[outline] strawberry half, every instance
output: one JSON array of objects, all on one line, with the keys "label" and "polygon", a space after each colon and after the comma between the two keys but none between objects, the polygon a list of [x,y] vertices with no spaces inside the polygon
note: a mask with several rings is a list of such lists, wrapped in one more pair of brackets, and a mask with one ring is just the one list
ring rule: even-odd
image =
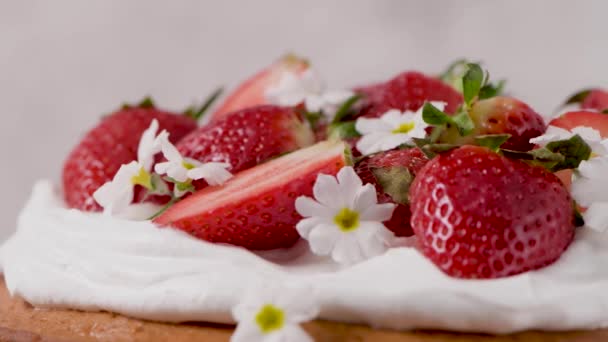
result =
[{"label": "strawberry half", "polygon": [[429,160],[419,148],[411,148],[409,149],[400,149],[379,153],[363,159],[356,164],[355,170],[362,180],[364,184],[369,183],[374,184],[378,195],[378,203],[393,203],[397,205],[390,220],[384,222],[385,226],[390,230],[394,232],[396,236],[410,236],[414,234],[411,228],[410,223],[411,212],[409,204],[408,193],[408,188],[418,172]]},{"label": "strawberry half", "polygon": [[[149,127],[154,118],[159,121],[159,130],[167,130],[170,134],[170,140],[175,143],[198,126],[196,121],[188,116],[159,110],[149,105],[141,107],[126,107],[105,117],[96,127],[89,131],[69,155],[64,164],[62,177],[63,181],[64,198],[68,207],[86,211],[100,211],[101,207],[96,202],[93,197],[93,193],[104,184],[112,179],[122,164],[125,164],[137,159],[137,150],[142,133]],[[143,197],[136,194],[137,199]]]},{"label": "strawberry half", "polygon": [[198,238],[212,242],[233,244],[252,250],[266,250],[291,246],[300,238],[294,226],[302,219],[295,209],[295,198],[303,195],[310,196],[318,173],[334,175],[345,165],[344,143],[322,142],[315,145],[292,153],[236,174],[231,180],[219,187],[208,187],[177,203],[153,221],[158,225],[178,228]]},{"label": "strawberry half", "polygon": [[557,260],[571,242],[574,234],[574,218],[571,197],[558,178],[545,169],[501,156],[484,147],[465,146],[440,155],[425,165],[413,182],[410,193],[412,214],[411,224],[424,254],[443,271],[449,275],[461,278],[494,278],[508,276],[543,267]]},{"label": "strawberry half", "polygon": [[234,111],[262,104],[267,104],[265,93],[267,89],[277,84],[285,73],[290,73],[301,74],[309,68],[309,64],[306,60],[290,54],[283,57],[273,64],[246,80],[230,94],[213,114],[210,120],[217,120]]},{"label": "strawberry half", "polygon": [[569,130],[579,126],[584,126],[592,128],[600,132],[601,137],[608,137],[608,114],[590,111],[572,111],[564,114],[559,117],[552,120],[549,124],[555,126]]},{"label": "strawberry half", "polygon": [[176,146],[183,156],[203,162],[226,162],[232,166],[228,169],[234,173],[252,167],[269,159],[298,149],[314,143],[314,136],[309,126],[304,123],[298,113],[293,108],[270,105],[263,105],[237,111],[199,128],[182,139]]},{"label": "strawberry half", "polygon": [[361,115],[368,117],[379,117],[387,111],[393,109],[416,111],[421,108],[425,102],[436,101],[447,102],[445,110],[448,113],[454,113],[463,101],[462,95],[452,87],[448,85],[436,78],[425,75],[419,72],[409,71],[400,74],[385,83],[379,83],[364,87],[355,88],[355,91],[365,96],[364,106]]}]

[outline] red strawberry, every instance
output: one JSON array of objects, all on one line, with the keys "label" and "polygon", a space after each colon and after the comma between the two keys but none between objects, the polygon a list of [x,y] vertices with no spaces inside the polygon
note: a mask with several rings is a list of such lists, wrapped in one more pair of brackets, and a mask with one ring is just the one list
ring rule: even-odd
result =
[{"label": "red strawberry", "polygon": [[565,103],[565,105],[576,104],[580,104],[580,108],[585,109],[590,109],[599,111],[603,111],[608,109],[608,91],[598,88],[592,89],[586,89],[578,92],[570,97]]},{"label": "red strawberry", "polygon": [[564,114],[559,117],[552,120],[549,124],[569,130],[579,126],[586,126],[598,130],[603,138],[608,137],[608,114],[589,111],[572,111]]},{"label": "red strawberry", "polygon": [[293,55],[287,55],[265,69],[245,81],[234,91],[229,95],[223,103],[212,115],[212,120],[217,120],[234,111],[250,107],[267,103],[265,93],[268,88],[277,84],[285,73],[290,72],[298,74],[302,73],[308,69],[309,63],[305,60]]},{"label": "red strawberry", "polygon": [[312,188],[319,173],[335,175],[345,164],[343,143],[323,142],[273,160],[242,172],[220,187],[208,187],[175,204],[154,221],[161,226],[171,226],[185,231],[199,238],[212,242],[232,244],[254,250],[265,250],[292,246],[300,237],[295,228],[301,217],[295,210],[295,199],[299,196],[312,194]]},{"label": "red strawberry", "polygon": [[509,134],[512,136],[501,147],[507,149],[522,151],[529,151],[535,146],[529,142],[530,139],[541,135],[545,132],[546,128],[543,118],[526,104],[514,98],[499,96],[479,101],[473,104],[469,114],[475,125],[475,128],[471,135],[462,138],[455,127],[448,129],[440,139],[445,142],[464,144],[469,144],[474,142],[474,136],[492,134]]},{"label": "red strawberry", "polygon": [[412,71],[402,73],[387,82],[375,84],[365,87],[360,87],[354,90],[366,96],[362,115],[369,117],[379,117],[390,109],[408,110],[415,111],[422,107],[423,104],[428,101],[441,101],[447,103],[446,112],[450,113],[454,113],[463,102],[463,98],[461,94],[453,88],[436,78],[427,76],[421,73]]},{"label": "red strawberry", "polygon": [[183,156],[203,162],[226,162],[232,166],[228,169],[234,173],[254,166],[274,157],[309,145],[314,142],[314,136],[310,129],[292,108],[269,105],[264,105],[240,110],[199,128],[181,140],[176,146]]},{"label": "red strawberry", "polygon": [[419,240],[423,253],[442,270],[449,275],[461,278],[497,278],[516,274],[548,265],[557,260],[573,239],[574,230],[572,198],[556,176],[545,169],[501,156],[484,147],[465,146],[440,155],[425,165],[418,174],[411,187],[412,228]]},{"label": "red strawberry", "polygon": [[164,129],[168,131],[172,142],[176,142],[198,126],[196,121],[188,116],[175,114],[150,107],[127,107],[103,118],[97,126],[88,132],[80,142],[72,151],[65,162],[63,170],[63,181],[64,199],[69,207],[87,211],[97,211],[102,209],[91,196],[99,187],[112,179],[121,165],[137,159],[137,150],[142,133],[149,127],[153,119],[157,119],[159,123],[159,131]]},{"label": "red strawberry", "polygon": [[[378,177],[376,172],[383,172],[386,176],[395,178],[396,179],[400,176],[410,178],[404,180],[407,186],[411,180],[415,177],[418,172],[429,160],[422,151],[417,148],[401,149],[384,152],[365,158],[356,164],[355,170],[364,183],[373,183],[377,190],[379,203],[393,203],[397,205],[390,220],[384,222],[385,226],[389,229],[394,232],[396,236],[412,236],[413,232],[410,225],[410,221],[411,213],[409,204],[407,204],[407,198],[399,199],[400,203],[396,202],[390,194],[386,193],[381,181]],[[407,189],[398,189],[405,190],[403,194],[396,194],[407,196]]]},{"label": "red strawberry", "polygon": [[593,89],[585,98],[581,104],[581,108],[586,109],[594,109],[600,111],[604,111],[602,110],[608,109],[608,92],[604,90],[600,89]]}]

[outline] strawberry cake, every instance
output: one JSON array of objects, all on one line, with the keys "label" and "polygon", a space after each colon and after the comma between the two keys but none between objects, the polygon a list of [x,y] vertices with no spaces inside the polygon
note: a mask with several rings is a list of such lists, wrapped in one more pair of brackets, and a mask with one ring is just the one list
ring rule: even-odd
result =
[{"label": "strawberry cake", "polygon": [[290,54],[248,79],[211,111],[222,90],[215,91],[201,106],[178,113],[159,109],[150,98],[108,114],[78,142],[64,162],[61,184],[43,179],[34,185],[31,197],[19,217],[15,234],[0,247],[0,266],[9,295],[3,297],[2,312],[14,321],[39,309],[51,313],[74,310],[104,322],[104,312],[144,324],[197,330],[186,322],[235,325],[232,341],[309,341],[318,336],[308,322],[318,319],[395,330],[432,329],[474,333],[507,334],[531,330],[556,331],[603,329],[608,326],[608,234],[608,184],[604,177],[608,172],[608,93],[600,89],[581,91],[565,102],[571,110],[551,119],[520,100],[502,95],[505,81],[492,82],[480,65],[460,60],[438,76],[408,70],[384,82],[344,89],[328,89],[308,62]]}]

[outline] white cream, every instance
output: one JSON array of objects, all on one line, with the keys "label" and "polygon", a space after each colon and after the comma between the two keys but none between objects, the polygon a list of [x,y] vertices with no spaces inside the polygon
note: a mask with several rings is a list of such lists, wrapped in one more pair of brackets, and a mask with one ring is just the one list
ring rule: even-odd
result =
[{"label": "white cream", "polygon": [[608,236],[586,230],[578,231],[576,240],[557,263],[541,270],[499,280],[473,281],[453,279],[444,275],[414,249],[395,248],[383,255],[343,270],[331,261],[310,255],[302,244],[289,251],[274,251],[261,257],[242,249],[202,242],[176,230],[159,228],[148,222],[137,222],[64,209],[50,182],[42,181],[35,186],[34,193],[19,219],[17,233],[0,248],[0,267],[4,272],[8,288],[12,294],[21,296],[34,305],[44,307],[68,307],[85,310],[106,310],[140,318],[164,321],[201,321],[231,323],[230,309],[236,304],[246,288],[262,281],[292,281],[313,286],[322,308],[320,317],[331,320],[369,324],[375,327],[400,329],[425,328],[501,333],[531,329],[554,330],[587,329],[608,327]]}]

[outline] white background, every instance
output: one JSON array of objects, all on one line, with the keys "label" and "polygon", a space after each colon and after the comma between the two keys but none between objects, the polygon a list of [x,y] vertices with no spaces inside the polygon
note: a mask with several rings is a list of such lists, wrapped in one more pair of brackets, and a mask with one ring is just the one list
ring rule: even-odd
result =
[{"label": "white background", "polygon": [[32,182],[41,177],[59,179],[63,159],[84,131],[96,122],[99,116],[112,110],[125,101],[135,101],[147,94],[152,94],[160,105],[180,109],[202,98],[218,85],[232,85],[289,50],[308,56],[332,86],[337,87],[385,79],[405,69],[417,69],[427,72],[439,71],[450,61],[463,56],[483,60],[496,77],[508,77],[511,92],[541,112],[550,113],[564,97],[574,90],[591,85],[608,85],[607,69],[608,57],[607,1],[498,1],[480,0],[458,1],[358,1],[354,0],[260,1],[84,1],[0,0],[0,145],[2,193],[0,197],[0,241],[12,231],[17,213],[29,193]]}]

